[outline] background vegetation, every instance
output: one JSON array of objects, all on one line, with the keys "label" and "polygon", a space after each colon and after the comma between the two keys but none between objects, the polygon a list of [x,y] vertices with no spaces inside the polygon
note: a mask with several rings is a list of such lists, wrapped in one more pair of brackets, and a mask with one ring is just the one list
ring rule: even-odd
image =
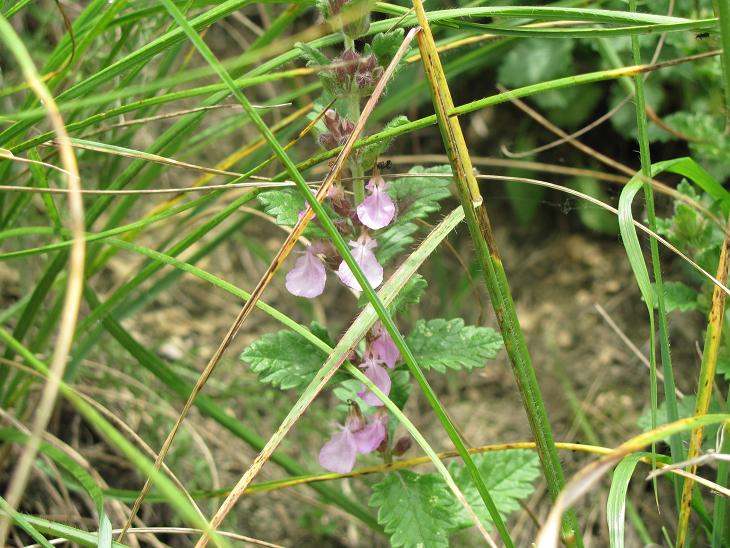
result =
[{"label": "background vegetation", "polygon": [[[728,546],[726,424],[730,354],[725,317],[730,161],[730,60],[730,2],[726,0],[499,2],[456,0],[409,2],[137,0],[0,0],[0,362],[0,545],[64,542],[83,546],[229,544],[329,546],[527,546],[537,540],[539,546]],[[342,473],[323,471],[319,450],[355,416],[355,404],[369,424],[387,420],[386,441]],[[312,299],[294,296],[288,276],[305,256],[327,270],[325,290]],[[385,387],[361,364],[380,335],[397,347],[400,355]],[[396,211],[384,226],[372,227],[356,209],[376,188],[386,192]],[[383,285],[374,282],[357,245],[372,238],[379,243],[373,255],[384,268]],[[334,190],[321,205],[313,193],[334,183]]]}]

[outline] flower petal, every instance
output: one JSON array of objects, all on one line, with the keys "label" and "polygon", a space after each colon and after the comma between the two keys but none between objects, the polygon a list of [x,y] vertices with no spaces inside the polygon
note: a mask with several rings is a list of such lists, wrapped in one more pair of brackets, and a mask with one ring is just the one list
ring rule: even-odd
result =
[{"label": "flower petal", "polygon": [[358,453],[369,453],[376,450],[386,438],[387,434],[386,426],[388,419],[388,414],[379,414],[375,416],[374,421],[370,423],[360,430],[354,433],[354,437]]},{"label": "flower petal", "polygon": [[[389,394],[391,386],[391,380],[386,369],[380,365],[373,361],[366,361],[364,370],[365,374],[385,395]],[[358,392],[358,396],[367,404],[373,406],[380,406],[384,405],[380,399],[363,385],[362,389]]]},{"label": "flower petal", "polygon": [[368,188],[371,192],[362,203],[357,206],[357,213],[358,217],[363,224],[369,228],[376,230],[387,226],[393,219],[395,215],[395,205],[392,199],[386,191],[388,185],[380,178],[374,178],[369,181]]},{"label": "flower petal", "polygon": [[[377,242],[366,235],[362,235],[357,241],[351,241],[350,244],[353,248],[353,256],[373,288],[377,288],[383,282],[383,267],[378,263],[377,259],[371,249],[377,246]],[[357,291],[362,291],[362,288],[355,278],[349,266],[343,260],[338,269],[338,276],[343,283],[349,287]]]},{"label": "flower petal", "polygon": [[377,359],[384,362],[389,368],[393,368],[400,359],[401,355],[390,334],[381,326],[377,337],[370,342],[370,349]]},{"label": "flower petal", "polygon": [[313,298],[319,296],[324,290],[326,279],[326,271],[324,265],[311,249],[308,249],[306,253],[297,260],[294,267],[286,276],[286,287],[288,291],[294,295],[307,298]]},{"label": "flower petal", "polygon": [[325,469],[332,472],[341,473],[349,473],[354,467],[357,450],[358,445],[353,434],[350,430],[346,429],[334,434],[326,444],[321,449],[319,455],[319,463]]}]

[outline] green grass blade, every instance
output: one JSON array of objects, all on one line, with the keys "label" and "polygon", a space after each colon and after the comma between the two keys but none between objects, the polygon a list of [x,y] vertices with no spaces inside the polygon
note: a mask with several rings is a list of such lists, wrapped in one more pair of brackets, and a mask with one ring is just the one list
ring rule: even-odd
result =
[{"label": "green grass blade", "polygon": [[636,466],[641,459],[652,455],[645,453],[634,453],[623,459],[615,469],[611,478],[610,487],[607,503],[607,518],[609,534],[609,540],[611,548],[624,548],[624,538],[625,527],[626,497],[629,483],[633,475]]},{"label": "green grass blade", "polygon": [[[90,548],[97,548],[99,541],[97,533],[91,533],[63,524],[38,517],[25,514],[21,514],[22,518],[29,524],[46,534],[65,539],[78,545]],[[125,548],[128,546],[113,541],[108,545],[114,548]]]},{"label": "green grass blade", "polygon": [[0,509],[4,512],[9,514],[12,520],[16,522],[34,540],[44,548],[54,548],[43,535],[42,535],[25,515],[18,512],[8,505],[8,504],[4,498],[0,497]]},{"label": "green grass blade", "polygon": [[[90,497],[95,504],[99,520],[99,546],[109,546],[111,542],[111,523],[104,511],[104,498],[102,490],[87,471],[60,449],[43,441],[39,448],[40,452],[46,455],[72,475]],[[12,429],[0,429],[0,439],[7,442],[26,443],[28,439],[28,435]]]},{"label": "green grass blade", "polygon": [[[208,525],[190,502],[167,477],[155,471],[153,465],[149,460],[94,408],[65,383],[60,382],[60,392],[77,410],[110,444],[118,449],[142,473],[152,477],[153,482],[174,509],[185,519],[196,527],[208,530]],[[13,348],[27,363],[44,376],[48,375],[48,366],[40,360],[24,346],[5,330],[0,328],[0,339]],[[228,547],[228,544],[224,539],[218,538],[216,541]],[[212,530],[209,534],[216,534]]]}]

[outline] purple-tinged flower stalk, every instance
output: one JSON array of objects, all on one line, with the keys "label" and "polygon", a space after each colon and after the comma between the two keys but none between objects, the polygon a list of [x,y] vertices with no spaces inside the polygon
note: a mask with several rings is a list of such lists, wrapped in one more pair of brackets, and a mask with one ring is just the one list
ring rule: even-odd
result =
[{"label": "purple-tinged flower stalk", "polygon": [[328,131],[319,135],[319,141],[322,146],[329,150],[336,148],[345,144],[345,143],[354,129],[354,123],[347,119],[342,117],[333,109],[328,109],[325,113],[322,119]]},{"label": "purple-tinged flower stalk", "polygon": [[[379,263],[372,250],[377,246],[377,242],[364,233],[355,241],[350,241],[349,244],[352,248],[352,253],[355,260],[362,270],[366,278],[373,288],[377,288],[383,282],[383,268]],[[338,271],[338,275],[341,281],[346,285],[356,291],[363,291],[351,270],[344,260],[340,264]]]},{"label": "purple-tinged flower stalk", "polygon": [[340,431],[333,434],[329,441],[321,448],[319,455],[319,463],[326,470],[338,473],[347,473],[353,470],[357,454],[366,454],[375,451],[387,438],[387,431],[386,427],[388,420],[387,413],[378,413],[374,415],[372,422],[367,422],[363,417],[357,405],[352,403],[344,427],[339,427]]},{"label": "purple-tinged flower stalk", "polygon": [[376,230],[384,227],[391,223],[395,215],[396,208],[394,202],[387,192],[389,186],[382,177],[378,175],[370,179],[366,188],[370,192],[363,202],[357,206],[357,214],[360,221],[366,226],[371,229]]},{"label": "purple-tinged flower stalk", "polygon": [[369,95],[383,74],[384,70],[379,64],[375,55],[371,54],[364,57],[357,52],[351,49],[346,49],[343,54],[332,61],[334,74],[338,89],[340,94],[348,96],[352,93],[356,93],[360,95]]}]

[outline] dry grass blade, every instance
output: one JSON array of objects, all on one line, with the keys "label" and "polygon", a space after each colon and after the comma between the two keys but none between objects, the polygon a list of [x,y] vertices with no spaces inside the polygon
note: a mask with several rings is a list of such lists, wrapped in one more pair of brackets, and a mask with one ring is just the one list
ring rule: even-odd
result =
[{"label": "dry grass blade", "polygon": [[[316,195],[317,200],[322,202],[326,196],[327,192],[338,176],[355,142],[364,128],[365,124],[391,77],[416,34],[419,29],[411,29],[405,37],[397,52],[383,74],[366,104],[353,130]],[[290,235],[280,249],[266,273],[253,292],[241,313],[239,327],[248,315],[275,272],[289,253],[306,226],[313,216],[313,211],[311,207],[307,206],[301,218]],[[270,440],[260,453],[215,514],[210,523],[211,529],[215,530],[228,514],[247,487],[270,457],[278,444],[273,444]],[[203,536],[195,546],[201,548],[206,546],[208,540],[207,536]],[[294,423],[287,426],[287,431]]]},{"label": "dry grass blade", "polygon": [[[64,169],[49,163],[17,156],[13,154],[10,150],[0,148],[0,158],[3,158],[20,163],[27,164],[34,164],[58,171],[69,177],[75,176],[71,173]],[[14,190],[26,187],[16,187],[6,184],[4,190]],[[69,193],[76,192],[76,190],[71,188],[67,189],[63,189],[64,192]]]},{"label": "dry grass blade", "polygon": [[568,482],[553,506],[547,519],[540,531],[536,543],[536,548],[557,548],[561,517],[572,505],[584,495],[615,465],[626,456],[639,451],[644,447],[659,440],[667,438],[674,434],[700,426],[727,422],[729,417],[726,413],[701,417],[692,417],[667,424],[634,437],[620,445],[609,454],[583,468]]},{"label": "dry grass blade", "polygon": [[[658,234],[635,219],[631,221],[635,227],[651,237],[685,261],[699,273],[713,283],[716,287],[726,294],[730,296],[730,288],[724,283],[704,269],[675,246]],[[591,196],[572,189],[544,181],[533,179],[517,177],[490,175],[477,175],[475,178],[489,180],[487,179],[497,180],[522,182],[533,184],[550,188],[579,197],[616,215],[619,213],[617,209]]]},{"label": "dry grass blade", "polygon": [[[632,178],[636,177],[661,192],[670,196],[674,199],[685,203],[705,215],[724,231],[725,235],[730,235],[724,223],[712,212],[697,201],[679,192],[665,184],[645,176],[631,168],[607,156],[576,139],[551,122],[520,99],[514,97],[509,100],[521,110],[547,129],[564,139],[567,143],[596,160]],[[507,89],[498,84],[498,89],[503,93],[509,93]]]},{"label": "dry grass blade", "polygon": [[[7,21],[0,15],[0,36],[16,57],[26,80],[46,109],[51,123],[59,138],[60,159],[66,172],[68,188],[74,191],[69,196],[69,214],[71,231],[74,238],[70,253],[68,277],[65,289],[60,327],[53,353],[48,378],[37,405],[31,430],[32,434],[14,470],[7,489],[5,498],[10,508],[15,509],[21,501],[35,458],[40,446],[42,434],[46,428],[54,406],[72,343],[82,295],[84,280],[85,245],[84,238],[84,214],[79,173],[76,161],[64,123],[53,97],[41,80],[28,53]],[[0,519],[0,547],[5,545],[10,526],[10,515],[4,514]]]},{"label": "dry grass blade", "polygon": [[[230,109],[240,110],[242,108],[237,104],[223,104],[219,105],[211,105],[169,112],[152,116],[129,120],[115,124],[100,127],[85,134],[81,137],[85,139],[91,136],[113,130],[156,121],[174,118],[198,112],[217,110]],[[260,105],[252,105],[256,108],[274,108],[287,106],[291,106],[291,102],[264,106]]]},{"label": "dry grass blade", "polygon": [[[185,419],[195,399],[202,389],[230,344],[248,317],[276,272],[289,254],[313,217],[313,210],[309,205],[279,250],[264,274],[257,284],[224,338],[209,361],[198,379],[175,424],[165,440],[155,463],[155,468],[159,469],[160,464],[165,458],[181,424]],[[411,31],[404,41],[395,57],[384,73],[368,101],[358,122],[316,195],[317,200],[323,202],[329,188],[338,176],[355,142],[361,133],[368,118],[414,35]],[[144,498],[149,491],[152,481],[148,478],[133,507],[129,520],[119,536],[120,541],[124,538],[124,534],[130,523],[133,516],[138,512]],[[216,528],[215,516],[211,522],[211,527]],[[202,537],[198,544],[207,541],[207,537]]]},{"label": "dry grass blade", "polygon": [[[70,143],[72,147],[79,149],[115,155],[135,159],[158,163],[178,168],[188,169],[208,174],[235,177],[241,177],[240,173],[202,166],[169,158],[155,154],[114,146],[107,146],[101,143],[95,143],[77,139],[73,139]],[[54,139],[51,143],[58,144],[59,139]]]},{"label": "dry grass blade", "polygon": [[[725,315],[726,293],[715,287],[713,293],[704,350],[698,383],[698,388],[694,414],[698,416],[707,414],[710,405],[719,353]],[[677,547],[681,548],[685,545],[693,495],[694,479],[688,476],[683,486],[678,523],[677,542]],[[725,285],[728,275],[730,238],[726,236],[723,242],[717,272],[717,278]],[[686,460],[691,461],[699,456],[704,435],[704,428],[700,427],[692,431]],[[687,469],[688,474],[695,476],[698,464],[690,464]]]},{"label": "dry grass blade", "polygon": [[[128,528],[126,532],[130,535],[155,534],[178,535],[196,535],[202,533],[201,529],[177,527],[137,527],[133,528]],[[230,532],[219,531],[218,535],[248,544],[270,548],[284,548],[283,546],[258,539]],[[52,545],[68,543],[68,540],[64,538],[57,538],[49,541]],[[24,546],[24,548],[38,548],[38,544]],[[121,533],[121,529],[112,530],[113,534]]]},{"label": "dry grass blade", "polygon": [[[649,368],[650,364],[648,359],[617,324],[604,308],[599,304],[595,302],[594,307],[608,325],[621,340],[641,362],[645,367]],[[681,399],[686,395],[675,387],[675,393],[677,397]],[[664,383],[664,375],[659,371],[657,371],[657,378]]]}]

